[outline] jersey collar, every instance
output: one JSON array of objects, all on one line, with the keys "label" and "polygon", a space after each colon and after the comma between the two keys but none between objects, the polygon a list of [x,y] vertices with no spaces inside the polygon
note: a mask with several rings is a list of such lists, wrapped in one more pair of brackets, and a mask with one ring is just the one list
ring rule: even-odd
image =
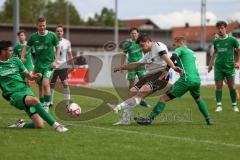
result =
[{"label": "jersey collar", "polygon": [[49,31],[47,30],[46,30],[44,35],[42,35],[38,32],[37,31],[38,35],[43,36],[47,35]]}]

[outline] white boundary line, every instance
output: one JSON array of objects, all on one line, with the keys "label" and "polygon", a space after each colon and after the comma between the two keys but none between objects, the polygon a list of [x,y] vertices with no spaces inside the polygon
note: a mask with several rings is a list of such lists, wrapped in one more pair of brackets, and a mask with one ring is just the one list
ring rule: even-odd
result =
[{"label": "white boundary line", "polygon": [[219,145],[227,147],[238,148],[240,148],[240,145],[238,144],[227,143],[215,141],[207,140],[198,140],[193,138],[183,137],[171,136],[158,134],[150,133],[144,133],[136,131],[127,130],[123,129],[117,129],[101,127],[89,125],[80,124],[76,124],[64,123],[67,125],[74,126],[78,126],[96,129],[101,130],[109,131],[114,132],[120,132],[130,134],[136,134],[144,136],[151,136],[158,137],[164,139],[170,139],[175,140],[188,142],[195,143],[201,143],[215,145]]}]

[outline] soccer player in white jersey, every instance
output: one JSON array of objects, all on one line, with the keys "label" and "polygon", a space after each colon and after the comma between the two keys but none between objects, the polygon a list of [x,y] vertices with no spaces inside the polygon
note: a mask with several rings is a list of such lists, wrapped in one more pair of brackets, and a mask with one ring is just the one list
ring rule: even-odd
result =
[{"label": "soccer player in white jersey", "polygon": [[168,50],[166,45],[160,42],[156,42],[152,41],[148,35],[144,34],[139,36],[137,42],[143,41],[148,43],[140,43],[141,48],[144,53],[142,60],[124,65],[114,68],[114,72],[125,70],[129,70],[137,68],[141,66],[146,66],[146,71],[145,76],[134,85],[130,90],[129,99],[117,105],[109,104],[108,105],[116,114],[120,110],[124,109],[123,118],[119,121],[113,125],[126,125],[130,124],[130,120],[131,112],[132,108],[139,104],[142,99],[158,90],[163,89],[167,85],[168,81],[168,77],[166,76],[168,72],[169,68],[171,68],[178,73],[182,74],[183,70],[180,68],[175,66],[171,59],[169,58],[168,54]]},{"label": "soccer player in white jersey", "polygon": [[60,55],[57,61],[56,69],[55,69],[50,83],[51,89],[51,105],[49,106],[53,106],[53,102],[54,90],[55,84],[58,78],[59,77],[63,86],[64,100],[65,98],[66,104],[66,108],[69,106],[70,102],[70,90],[67,82],[68,74],[68,67],[67,62],[70,61],[72,66],[73,71],[74,69],[74,65],[72,53],[71,49],[71,45],[70,41],[64,38],[63,37],[64,34],[63,27],[64,26],[58,25],[55,30],[57,37],[59,40],[59,45],[61,49]]}]

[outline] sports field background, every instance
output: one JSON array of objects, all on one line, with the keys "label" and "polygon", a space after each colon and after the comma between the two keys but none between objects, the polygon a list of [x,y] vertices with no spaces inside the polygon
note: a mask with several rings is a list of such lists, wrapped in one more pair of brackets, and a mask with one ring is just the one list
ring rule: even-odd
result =
[{"label": "sports field background", "polygon": [[[69,121],[60,121],[69,128],[69,132],[63,133],[56,132],[48,126],[43,129],[10,129],[6,128],[7,125],[13,123],[19,118],[28,119],[24,112],[22,112],[9,105],[6,101],[0,98],[0,160],[32,160],[37,159],[52,160],[56,159],[61,160],[75,160],[79,159],[86,160],[94,160],[99,159],[108,160],[123,160],[127,159],[132,160],[170,160],[181,159],[185,160],[192,159],[201,159],[238,160],[240,155],[240,113],[236,113],[231,110],[231,104],[228,90],[224,87],[223,98],[223,113],[215,113],[214,87],[203,87],[201,94],[208,107],[215,124],[212,126],[207,126],[203,118],[193,100],[189,94],[184,95],[181,99],[177,99],[167,104],[163,115],[169,118],[157,118],[151,126],[139,126],[134,123],[130,126],[112,126],[112,123],[116,122],[119,116],[110,112],[102,117],[87,122]],[[73,96],[74,101],[81,105],[83,112],[95,108],[102,100],[79,96]],[[150,110],[139,106],[134,111],[143,116],[147,114]],[[148,102],[153,105],[158,101],[158,96],[147,98]],[[55,93],[55,104],[63,99],[63,95],[59,93]],[[113,89],[101,89],[111,93],[116,94]]]}]

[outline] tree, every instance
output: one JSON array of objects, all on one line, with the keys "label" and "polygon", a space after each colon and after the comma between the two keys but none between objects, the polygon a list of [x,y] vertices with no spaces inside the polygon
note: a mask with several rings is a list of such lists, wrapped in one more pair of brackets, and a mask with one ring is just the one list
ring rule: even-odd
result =
[{"label": "tree", "polygon": [[[23,0],[19,0],[20,8],[20,23],[25,24],[35,24],[38,17],[43,16],[47,19],[47,23],[50,24],[56,24],[61,23],[65,24],[66,22],[66,7],[67,3],[66,0],[58,0],[54,1],[46,0],[36,0],[32,1],[28,0],[29,1]],[[0,13],[0,21],[4,23],[12,23],[13,21],[13,0],[6,0],[3,7],[3,11],[1,12]],[[81,25],[83,22],[74,6],[70,3],[69,4],[69,10],[70,24]]]}]

